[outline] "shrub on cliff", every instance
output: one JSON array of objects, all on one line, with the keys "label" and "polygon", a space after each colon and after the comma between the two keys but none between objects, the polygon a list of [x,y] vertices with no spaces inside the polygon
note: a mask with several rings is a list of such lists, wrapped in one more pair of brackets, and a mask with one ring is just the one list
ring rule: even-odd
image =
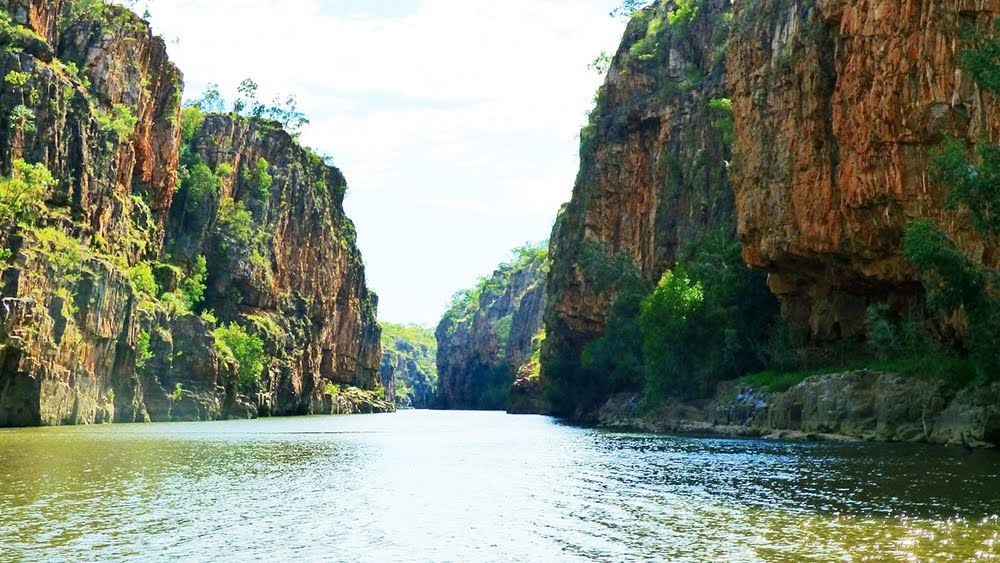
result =
[{"label": "shrub on cliff", "polygon": [[44,165],[40,164],[30,165],[23,160],[19,159],[14,161],[11,176],[0,178],[0,228],[7,229],[23,224],[31,224],[38,218],[45,208],[44,202],[49,188],[54,182],[52,175]]},{"label": "shrub on cliff", "polygon": [[[908,225],[904,237],[904,254],[922,277],[928,308],[945,316],[964,318],[968,327],[968,350],[958,350],[973,359],[980,379],[1000,377],[1000,279],[1000,272],[969,256],[929,220],[919,220]],[[987,141],[977,145],[973,151],[960,141],[949,141],[931,155],[931,180],[949,189],[945,204],[950,210],[966,210],[973,226],[989,243],[995,244],[1000,232],[1000,146]],[[983,89],[995,95],[1000,93],[1000,19],[991,36],[973,36],[975,47],[962,54],[962,62]]]},{"label": "shrub on cliff", "polygon": [[218,327],[213,333],[220,357],[226,358],[231,357],[239,363],[238,384],[245,388],[256,385],[260,380],[266,359],[263,340],[255,334],[250,334],[241,326],[236,323],[232,323]]},{"label": "shrub on cliff", "polygon": [[579,358],[546,356],[544,368],[548,398],[559,415],[592,409],[614,392],[644,390],[647,404],[654,404],[668,397],[695,398],[710,394],[718,382],[765,368],[768,344],[778,327],[778,303],[767,289],[763,273],[750,270],[742,263],[740,243],[731,240],[728,229],[710,232],[686,249],[674,268],[665,272],[655,288],[650,288],[628,256],[614,253],[601,243],[589,243],[582,249],[580,262],[587,279],[601,291],[615,295],[602,336],[585,345]]},{"label": "shrub on cliff", "polygon": [[762,274],[748,269],[742,262],[740,244],[729,239],[725,231],[717,231],[709,234],[693,246],[675,269],[666,272],[655,290],[642,304],[641,324],[646,375],[646,398],[653,403],[667,396],[696,398],[710,395],[719,381],[730,379],[764,368],[766,345],[777,324],[778,312],[777,302],[767,289]]}]

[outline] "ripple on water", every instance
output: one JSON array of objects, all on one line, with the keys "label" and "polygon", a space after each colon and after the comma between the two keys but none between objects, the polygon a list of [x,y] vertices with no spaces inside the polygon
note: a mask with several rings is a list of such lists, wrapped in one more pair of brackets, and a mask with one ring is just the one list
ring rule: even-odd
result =
[{"label": "ripple on water", "polygon": [[203,559],[229,556],[244,560],[290,558],[354,561],[527,560],[734,560],[739,561],[997,559],[1000,539],[1000,456],[990,452],[965,453],[921,446],[798,444],[611,433],[563,425],[542,417],[511,417],[496,413],[407,412],[394,415],[0,431],[0,559]]}]

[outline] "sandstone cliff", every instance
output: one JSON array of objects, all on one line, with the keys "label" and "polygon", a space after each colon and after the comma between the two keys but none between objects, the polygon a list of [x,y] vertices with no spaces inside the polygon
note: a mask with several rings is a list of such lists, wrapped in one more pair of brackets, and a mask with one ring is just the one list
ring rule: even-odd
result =
[{"label": "sandstone cliff", "polygon": [[[324,383],[342,383],[375,390],[379,352],[374,296],[367,291],[352,228],[341,207],[343,176],[297,146],[273,125],[242,119],[210,116],[193,135],[198,156],[214,164],[228,161],[237,177],[222,180],[208,200],[242,197],[244,163],[269,158],[272,181],[267,206],[253,207],[248,228],[269,233],[247,249],[215,227],[223,214],[211,207],[205,231],[189,233],[179,228],[175,202],[181,149],[181,73],[168,61],[163,41],[151,35],[148,25],[123,7],[95,5],[70,17],[70,3],[11,0],[0,2],[0,75],[6,78],[0,93],[0,176],[5,177],[5,210],[11,210],[13,187],[26,183],[24,162],[40,164],[54,179],[27,182],[41,187],[45,204],[6,215],[0,238],[4,256],[0,318],[0,426],[208,418],[264,412],[287,414],[348,410]],[[212,334],[222,323],[234,323],[263,339],[268,357],[258,383],[240,383],[240,366]],[[204,302],[182,304],[180,287],[197,287],[196,253],[207,256],[209,279]],[[178,240],[191,244],[192,253],[174,252]]]},{"label": "sandstone cliff", "polygon": [[617,288],[600,279],[599,268],[586,267],[596,257],[606,262],[625,262],[652,284],[674,263],[684,246],[717,229],[735,234],[734,202],[725,167],[730,154],[726,128],[717,123],[723,116],[709,106],[713,99],[728,98],[724,60],[730,2],[705,0],[693,16],[674,16],[674,3],[659,2],[635,15],[629,24],[598,97],[588,125],[581,131],[580,170],[571,198],[555,225],[551,241],[552,269],[548,279],[549,301],[545,317],[547,336],[542,350],[543,378],[556,372],[578,372],[581,349],[603,333]]},{"label": "sandstone cliff", "polygon": [[476,288],[456,295],[455,301],[436,329],[438,382],[436,406],[449,409],[503,410],[507,408],[511,387],[519,370],[531,361],[537,345],[546,300],[545,275],[548,269],[547,252],[528,247],[520,249],[514,262],[504,264],[488,278],[484,278]]},{"label": "sandstone cliff", "polygon": [[974,141],[999,138],[1000,120],[996,97],[980,91],[958,61],[969,30],[990,28],[1000,9],[995,2],[946,2],[938,0],[851,0],[779,2],[766,0],[737,4],[728,62],[736,131],[732,176],[746,262],[770,272],[770,287],[781,300],[785,317],[809,329],[818,340],[862,333],[865,310],[870,303],[889,300],[899,305],[920,299],[920,284],[901,254],[901,234],[907,223],[922,216],[934,219],[967,253],[995,266],[1000,260],[1000,249],[973,234],[961,217],[945,211],[940,202],[942,189],[928,181],[928,152],[947,137]]},{"label": "sandstone cliff", "polygon": [[413,325],[405,326],[382,322],[382,358],[380,370],[381,383],[386,390],[386,399],[403,408],[427,409],[433,405],[434,393],[438,380],[436,361],[437,353],[437,342],[434,334],[430,329]]}]

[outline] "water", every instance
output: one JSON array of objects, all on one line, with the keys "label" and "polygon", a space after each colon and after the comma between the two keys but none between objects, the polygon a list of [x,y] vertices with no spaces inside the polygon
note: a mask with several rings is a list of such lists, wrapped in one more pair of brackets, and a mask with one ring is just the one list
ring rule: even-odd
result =
[{"label": "water", "polygon": [[458,561],[688,560],[693,561],[967,560],[1000,558],[1000,454],[929,447],[875,444],[840,445],[704,439],[613,433],[567,426],[545,417],[514,417],[496,413],[410,411],[391,415],[57,428],[0,431],[0,560],[215,560]]}]

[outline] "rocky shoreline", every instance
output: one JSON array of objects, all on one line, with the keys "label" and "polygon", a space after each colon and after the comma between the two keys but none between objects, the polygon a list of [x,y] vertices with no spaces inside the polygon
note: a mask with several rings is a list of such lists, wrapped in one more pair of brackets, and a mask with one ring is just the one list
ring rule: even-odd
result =
[{"label": "rocky shoreline", "polygon": [[602,428],[660,433],[815,441],[863,441],[927,443],[976,448],[994,448],[1000,443],[1000,382],[956,391],[943,383],[895,374],[862,370],[813,377],[783,392],[770,393],[733,382],[722,383],[713,399],[694,402],[673,402],[649,411],[640,408],[640,397],[633,394],[617,394],[596,412],[596,422]]}]

